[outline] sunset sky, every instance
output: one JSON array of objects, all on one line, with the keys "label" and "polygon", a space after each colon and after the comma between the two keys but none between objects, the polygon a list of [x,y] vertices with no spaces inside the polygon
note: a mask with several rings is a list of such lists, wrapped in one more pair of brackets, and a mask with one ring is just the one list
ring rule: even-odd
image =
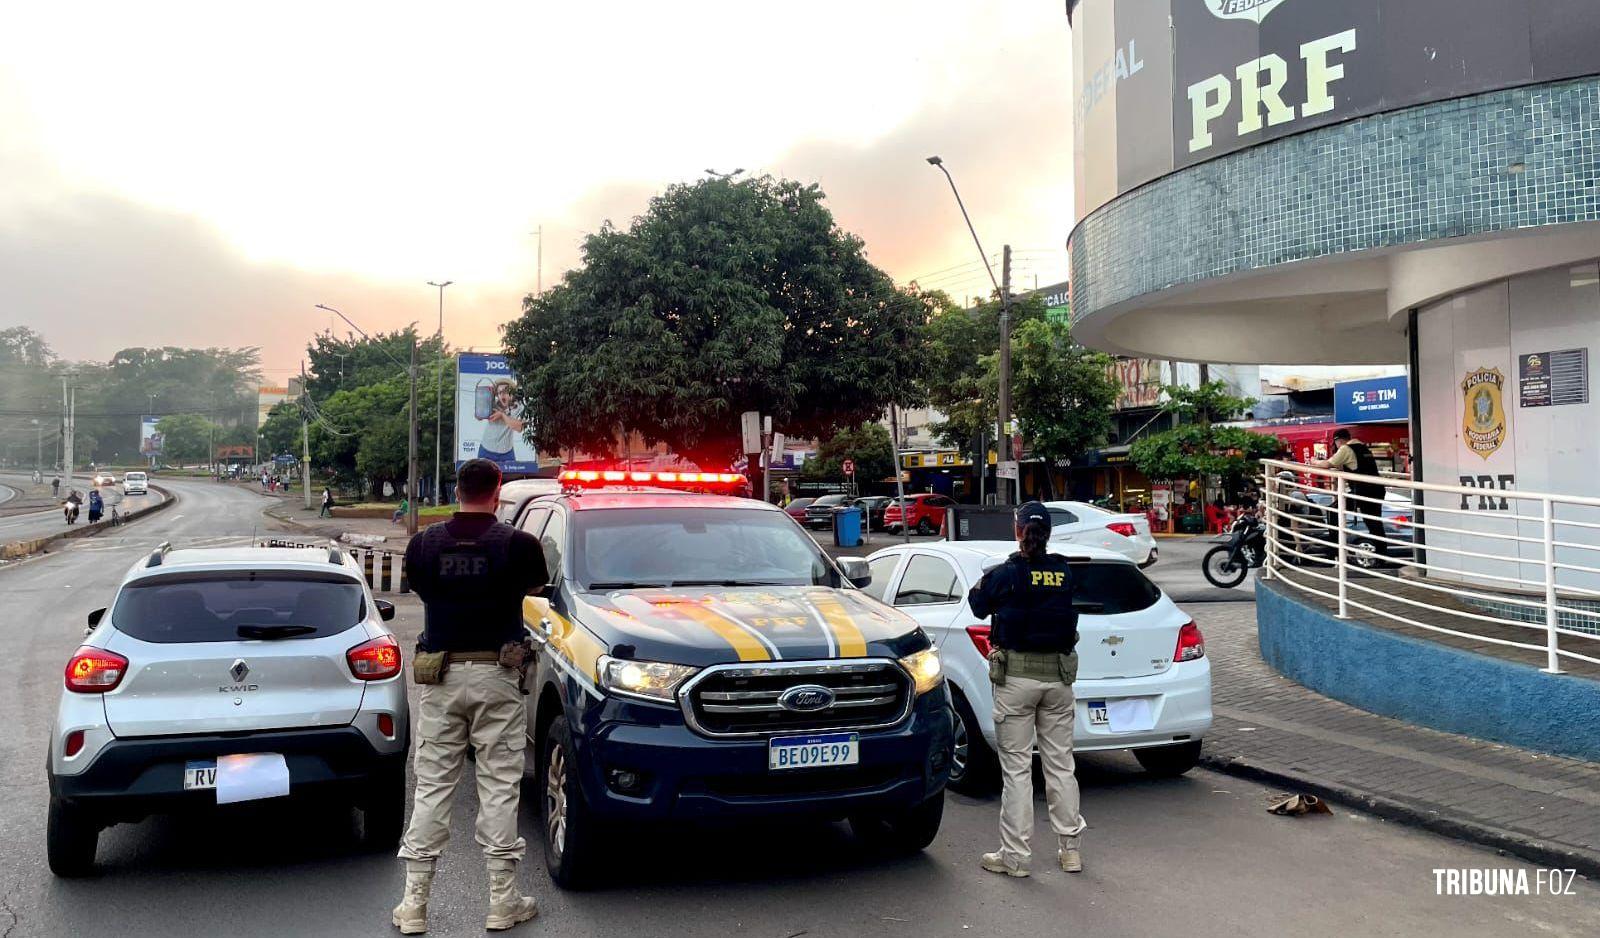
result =
[{"label": "sunset sky", "polygon": [[1014,244],[1021,286],[1066,280],[1065,240],[1071,226],[1070,38],[1061,0],[764,3],[684,2],[504,3],[42,4],[9,7],[0,60],[0,324],[35,327],[68,359],[102,359],[130,345],[260,345],[272,381],[296,369],[309,333],[329,327],[317,302],[341,308],[366,329],[437,325],[436,294],[424,281],[447,279],[445,336],[457,346],[491,347],[535,281],[536,227],[543,225],[545,286],[577,261],[579,240],[609,218],[624,225],[664,186],[738,168],[820,183],[840,224],[865,238],[872,259],[895,277],[977,294],[984,276],[943,177],[922,159],[938,152],[955,174],[988,249]]}]

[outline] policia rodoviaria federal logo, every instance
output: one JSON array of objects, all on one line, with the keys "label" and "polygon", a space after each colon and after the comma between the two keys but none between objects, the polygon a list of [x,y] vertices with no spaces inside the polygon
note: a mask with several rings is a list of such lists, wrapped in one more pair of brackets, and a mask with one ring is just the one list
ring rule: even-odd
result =
[{"label": "policia rodoviaria federal logo", "polygon": [[1239,19],[1259,23],[1275,8],[1285,0],[1204,0],[1207,7],[1215,16],[1225,19]]},{"label": "policia rodoviaria federal logo", "polygon": [[1479,367],[1467,373],[1461,384],[1463,395],[1463,438],[1468,448],[1486,460],[1502,446],[1506,437],[1506,416],[1503,404],[1502,393],[1505,377],[1499,369]]}]

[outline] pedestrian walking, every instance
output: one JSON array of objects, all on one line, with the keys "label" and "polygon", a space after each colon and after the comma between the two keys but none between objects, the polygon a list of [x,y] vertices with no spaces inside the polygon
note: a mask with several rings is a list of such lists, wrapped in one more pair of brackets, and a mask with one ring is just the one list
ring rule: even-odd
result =
[{"label": "pedestrian walking", "polygon": [[61,484],[61,480],[59,476],[52,478],[51,486],[53,498],[58,497]]},{"label": "pedestrian walking", "polygon": [[331,510],[334,500],[330,489],[325,486],[322,495],[319,517],[331,517]]},{"label": "pedestrian walking", "polygon": [[[1380,539],[1386,537],[1382,515],[1382,506],[1386,493],[1374,455],[1368,445],[1354,437],[1348,428],[1338,428],[1331,437],[1338,448],[1328,460],[1314,459],[1308,464],[1318,468],[1332,469],[1372,477],[1380,481],[1347,483],[1347,506],[1362,516],[1365,526],[1372,536]],[[1347,519],[1339,518],[1339,525],[1345,524]]]},{"label": "pedestrian walking", "polygon": [[103,497],[98,490],[90,490],[87,501],[88,507],[88,521],[91,523],[98,522],[101,518],[103,513],[104,505]]},{"label": "pedestrian walking", "polygon": [[1080,799],[1073,758],[1074,700],[1072,685],[1077,675],[1077,614],[1072,604],[1073,575],[1066,557],[1046,552],[1051,523],[1049,512],[1043,504],[1032,500],[1016,509],[1013,528],[1020,548],[970,590],[967,601],[976,617],[991,618],[990,676],[993,686],[994,720],[1003,780],[999,851],[982,855],[980,864],[986,871],[1018,877],[1030,876],[1030,839],[1034,824],[1032,754],[1038,746],[1047,790],[1051,826],[1058,839],[1058,864],[1064,872],[1081,872],[1080,835],[1087,825],[1079,812]]},{"label": "pedestrian walking", "polygon": [[447,523],[431,525],[408,544],[405,558],[411,586],[425,605],[425,623],[413,664],[413,676],[420,686],[413,810],[399,854],[406,864],[406,891],[391,920],[405,935],[425,932],[427,907],[435,866],[449,838],[452,797],[470,747],[474,751],[479,808],[475,834],[487,860],[490,900],[486,929],[503,931],[538,914],[534,898],[519,894],[516,871],[527,845],[516,828],[524,764],[526,711],[521,683],[531,651],[520,616],[524,597],[548,584],[549,576],[539,539],[498,521],[495,515],[501,480],[500,468],[490,460],[473,459],[461,466],[457,483],[460,508]]}]

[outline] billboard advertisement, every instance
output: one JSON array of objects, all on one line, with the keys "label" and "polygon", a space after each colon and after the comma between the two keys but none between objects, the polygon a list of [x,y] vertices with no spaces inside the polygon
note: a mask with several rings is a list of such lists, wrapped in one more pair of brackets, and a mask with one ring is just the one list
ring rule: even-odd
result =
[{"label": "billboard advertisement", "polygon": [[1404,420],[1409,418],[1409,395],[1408,378],[1404,375],[1338,382],[1334,386],[1335,420],[1340,423],[1354,423],[1387,420]]},{"label": "billboard advertisement", "polygon": [[163,434],[156,428],[160,418],[156,416],[141,416],[140,421],[139,452],[142,457],[157,457],[162,455],[164,446]]},{"label": "billboard advertisement", "polygon": [[1107,0],[1069,0],[1073,48],[1075,197],[1078,220],[1117,196],[1169,172],[1269,140],[1364,115],[1515,86],[1600,73],[1600,12],[1590,0]]},{"label": "billboard advertisement", "polygon": [[486,458],[498,462],[505,473],[530,473],[538,469],[537,452],[525,435],[527,426],[520,407],[513,399],[515,384],[504,355],[464,353],[457,357],[455,465],[474,458]]}]

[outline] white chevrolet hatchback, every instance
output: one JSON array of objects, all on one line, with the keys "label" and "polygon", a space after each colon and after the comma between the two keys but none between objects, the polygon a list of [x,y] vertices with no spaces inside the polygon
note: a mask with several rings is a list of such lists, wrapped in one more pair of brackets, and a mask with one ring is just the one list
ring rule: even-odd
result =
[{"label": "white chevrolet hatchback", "polygon": [[[1182,775],[1198,762],[1202,739],[1212,724],[1211,671],[1199,627],[1123,554],[1099,548],[1051,544],[1052,551],[1070,556],[1074,580],[1074,603],[1080,613],[1074,747],[1078,751],[1131,749],[1145,770],[1158,775]],[[1016,550],[1014,542],[943,541],[888,547],[867,557],[872,579],[865,591],[916,619],[938,646],[958,719],[950,785],[958,790],[984,791],[996,778],[992,687],[988,676],[989,624],[973,615],[965,596],[987,570]]]},{"label": "white chevrolet hatchback", "polygon": [[165,545],[129,569],[109,608],[90,613],[85,641],[67,662],[49,753],[48,861],[56,875],[82,875],[92,870],[100,830],[157,813],[208,809],[220,804],[284,796],[330,798],[361,809],[364,841],[372,847],[393,847],[403,830],[409,715],[399,644],[385,622],[395,614],[393,604],[373,599],[359,568],[339,549],[258,547],[171,550]]}]

